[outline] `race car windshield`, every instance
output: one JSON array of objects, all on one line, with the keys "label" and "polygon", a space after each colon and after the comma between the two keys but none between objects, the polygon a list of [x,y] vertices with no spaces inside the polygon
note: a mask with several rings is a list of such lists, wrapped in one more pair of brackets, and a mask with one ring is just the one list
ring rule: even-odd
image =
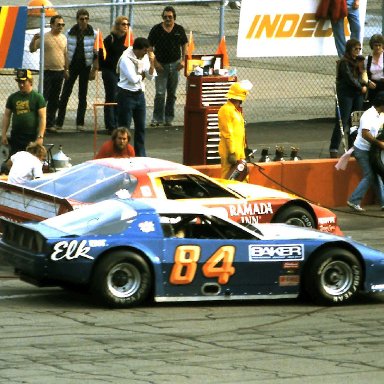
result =
[{"label": "race car windshield", "polygon": [[132,222],[137,215],[137,211],[119,200],[107,200],[94,204],[85,206],[80,209],[42,221],[43,225],[59,230],[69,235],[80,236],[86,234],[104,234],[119,233],[125,230]]},{"label": "race car windshield", "polygon": [[169,176],[160,177],[167,199],[172,200],[198,198],[238,198],[235,194],[210,180],[198,175],[173,175]]},{"label": "race car windshield", "polygon": [[137,186],[137,178],[131,174],[117,169],[105,166],[101,164],[87,163],[83,163],[63,171],[59,172],[53,177],[43,182],[28,182],[27,186],[39,191],[60,197],[73,199],[87,203],[88,202],[92,203],[114,197],[117,191],[125,191],[126,196],[131,195]]},{"label": "race car windshield", "polygon": [[243,240],[258,239],[259,232],[253,231],[251,232],[234,222],[229,221],[218,217],[199,214],[160,214],[160,220],[165,237],[187,238],[200,239],[241,239]]}]

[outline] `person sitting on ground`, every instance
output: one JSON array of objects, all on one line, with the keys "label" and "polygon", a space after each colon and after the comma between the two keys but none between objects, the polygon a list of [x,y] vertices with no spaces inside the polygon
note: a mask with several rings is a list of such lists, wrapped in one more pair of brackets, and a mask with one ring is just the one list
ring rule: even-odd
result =
[{"label": "person sitting on ground", "polygon": [[29,180],[36,179],[42,177],[43,173],[42,169],[43,165],[43,161],[46,159],[47,153],[46,148],[42,145],[35,142],[30,142],[25,151],[20,151],[11,156],[7,162],[7,166],[11,169],[8,176],[8,182],[15,184],[22,184]]},{"label": "person sitting on ground", "polygon": [[123,158],[135,157],[135,152],[133,146],[129,143],[131,139],[130,133],[128,129],[124,127],[118,127],[112,132],[111,139],[105,142],[102,146],[97,154],[96,153],[95,159],[106,158],[108,157]]}]

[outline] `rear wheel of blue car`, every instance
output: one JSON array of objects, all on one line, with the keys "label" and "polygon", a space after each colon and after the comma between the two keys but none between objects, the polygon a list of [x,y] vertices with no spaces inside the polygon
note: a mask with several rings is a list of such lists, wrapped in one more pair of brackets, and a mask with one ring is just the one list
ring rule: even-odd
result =
[{"label": "rear wheel of blue car", "polygon": [[137,254],[129,251],[124,250],[122,251],[115,251],[105,256],[103,260],[96,266],[92,281],[92,290],[104,304],[114,307],[129,307],[137,305],[147,299],[151,290],[152,280],[152,275],[149,267],[145,260]]},{"label": "rear wheel of blue car", "polygon": [[336,248],[328,248],[311,258],[309,267],[306,269],[304,279],[305,289],[314,303],[322,305],[332,305],[343,304],[351,301],[359,291],[363,278],[361,265],[356,256],[347,250]]},{"label": "rear wheel of blue car", "polygon": [[277,213],[272,222],[279,223],[284,223],[286,224],[309,228],[316,228],[315,222],[312,216],[307,209],[299,206],[288,206],[290,207],[283,208]]}]

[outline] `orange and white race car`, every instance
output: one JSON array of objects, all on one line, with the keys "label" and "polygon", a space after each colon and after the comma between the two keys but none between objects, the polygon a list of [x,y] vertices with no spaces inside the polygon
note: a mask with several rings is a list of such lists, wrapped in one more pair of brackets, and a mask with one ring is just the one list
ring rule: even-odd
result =
[{"label": "orange and white race car", "polygon": [[244,225],[259,223],[286,223],[337,234],[341,234],[335,214],[328,209],[311,203],[297,196],[269,188],[235,181],[213,179],[190,167],[169,161],[155,158],[138,157],[136,158],[108,158],[88,161],[52,174],[46,174],[43,178],[31,181],[21,185],[13,185],[4,181],[0,182],[0,216],[16,221],[41,220],[75,209],[84,204],[89,204],[108,199],[116,195],[134,198],[155,198],[185,201],[186,205],[191,200],[197,201],[202,205],[215,208],[231,219]]}]

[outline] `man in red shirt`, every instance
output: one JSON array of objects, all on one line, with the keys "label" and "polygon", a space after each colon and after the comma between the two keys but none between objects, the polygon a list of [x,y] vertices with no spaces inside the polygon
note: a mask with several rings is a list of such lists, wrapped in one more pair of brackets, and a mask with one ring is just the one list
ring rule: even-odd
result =
[{"label": "man in red shirt", "polygon": [[130,133],[128,129],[124,127],[119,127],[112,132],[111,139],[105,142],[101,147],[98,153],[96,154],[95,159],[106,158],[108,157],[123,158],[135,157],[135,152],[133,146],[129,144],[131,137]]}]

